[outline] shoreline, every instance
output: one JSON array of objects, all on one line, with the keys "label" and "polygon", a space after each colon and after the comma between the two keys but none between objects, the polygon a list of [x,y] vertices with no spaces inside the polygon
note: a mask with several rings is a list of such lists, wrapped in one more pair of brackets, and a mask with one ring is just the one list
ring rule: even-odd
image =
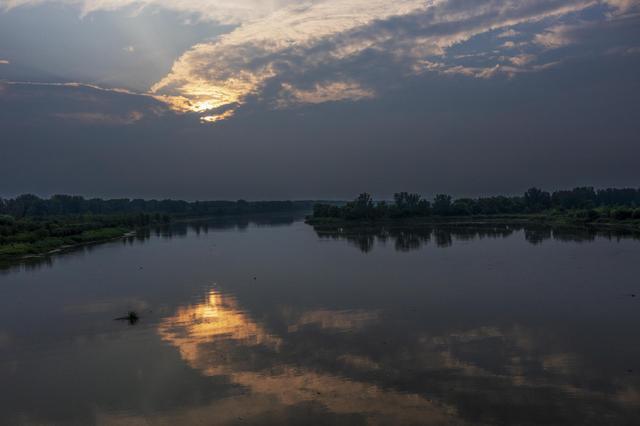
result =
[{"label": "shoreline", "polygon": [[[383,219],[351,220],[336,218],[314,218],[308,215],[303,222],[318,231],[333,232],[333,231],[354,230],[364,231],[378,229],[382,227],[393,228],[412,228],[445,226],[452,227],[513,226],[541,226],[558,228],[591,229],[602,231],[640,233],[640,221],[593,221],[574,219],[562,216],[554,217],[539,215],[492,215],[488,216],[454,216],[448,217],[440,216],[391,219],[387,218]],[[12,255],[0,256],[0,262],[11,263],[43,258],[86,246],[105,243],[135,236],[139,229],[128,229],[123,231],[118,235],[63,245],[38,253],[32,253],[13,256]],[[183,218],[178,222],[189,222],[203,218]]]},{"label": "shoreline", "polygon": [[137,231],[133,230],[125,233],[119,236],[104,239],[100,239],[91,241],[81,242],[74,244],[66,244],[51,250],[45,252],[34,254],[25,255],[15,259],[17,260],[39,258],[43,257],[57,254],[69,250],[85,246],[104,243],[112,241],[116,241],[121,239],[130,237],[135,236]]},{"label": "shoreline", "polygon": [[[153,224],[145,226],[132,228],[112,228],[110,227],[91,230],[92,232],[109,231],[119,230],[119,234],[101,238],[91,239],[74,243],[67,243],[37,252],[21,254],[0,254],[0,263],[5,264],[19,263],[25,261],[44,258],[89,245],[96,245],[135,236],[140,230],[177,223],[192,223],[201,221],[204,222],[217,219],[224,220],[235,218],[249,217],[254,217],[262,215],[269,216],[276,214],[298,214],[300,219],[305,218],[305,213],[309,213],[310,209],[297,209],[292,211],[271,213],[267,212],[254,214],[249,213],[238,215],[234,214],[222,215],[214,215],[174,217],[170,223],[158,224]],[[36,244],[44,240],[39,240],[28,244]]]},{"label": "shoreline", "polygon": [[421,217],[390,219],[386,218],[382,219],[352,220],[336,218],[320,218],[306,217],[305,223],[319,230],[336,230],[340,228],[347,228],[354,229],[388,227],[402,228],[436,226],[488,226],[492,225],[519,226],[542,226],[572,228],[588,228],[602,230],[634,232],[640,233],[640,221],[636,220],[628,221],[591,221],[571,218],[564,216],[555,217],[540,215],[492,215],[488,216],[455,216]]},{"label": "shoreline", "polygon": [[34,259],[39,259],[58,254],[84,246],[95,245],[128,238],[136,235],[137,230],[126,230],[126,231],[116,236],[111,236],[107,238],[101,238],[93,240],[79,242],[71,244],[64,244],[53,249],[44,251],[37,253],[31,253],[22,255],[10,256],[0,256],[0,262],[5,262],[9,263],[18,262]]}]

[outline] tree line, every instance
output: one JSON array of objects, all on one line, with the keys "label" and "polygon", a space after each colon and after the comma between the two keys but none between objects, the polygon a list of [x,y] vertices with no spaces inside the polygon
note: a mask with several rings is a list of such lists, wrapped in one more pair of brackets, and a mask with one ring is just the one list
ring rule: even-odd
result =
[{"label": "tree line", "polygon": [[81,196],[57,195],[44,199],[32,194],[26,194],[10,199],[0,198],[0,215],[8,215],[16,218],[79,215],[89,214],[94,215],[135,214],[162,214],[186,216],[228,215],[288,211],[311,208],[312,203],[307,201],[263,201],[251,202],[243,200],[233,201],[199,201],[191,202],[176,200],[113,199],[102,199],[98,198],[86,199]]},{"label": "tree line", "polygon": [[640,189],[626,188],[621,189],[611,188],[596,190],[592,187],[580,187],[569,190],[560,190],[552,193],[533,187],[520,196],[500,196],[454,199],[448,194],[438,194],[431,200],[424,199],[420,194],[403,192],[394,194],[393,202],[381,201],[375,202],[369,193],[362,193],[354,200],[343,205],[320,203],[314,205],[313,218],[338,218],[350,220],[360,219],[400,218],[432,216],[458,216],[524,214],[534,214],[548,212],[563,213],[570,212],[574,215],[594,220],[605,215],[618,220],[633,219],[640,219]]}]

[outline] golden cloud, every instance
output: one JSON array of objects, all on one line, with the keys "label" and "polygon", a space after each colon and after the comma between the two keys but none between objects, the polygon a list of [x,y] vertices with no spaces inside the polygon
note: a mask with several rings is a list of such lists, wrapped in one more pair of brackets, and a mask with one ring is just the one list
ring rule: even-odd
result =
[{"label": "golden cloud", "polygon": [[288,106],[294,103],[309,104],[318,104],[322,103],[348,100],[353,101],[374,98],[376,93],[371,89],[366,89],[356,82],[335,81],[333,82],[316,83],[312,89],[299,89],[290,84],[286,83],[282,85],[282,97],[279,102],[279,106],[283,107]]}]

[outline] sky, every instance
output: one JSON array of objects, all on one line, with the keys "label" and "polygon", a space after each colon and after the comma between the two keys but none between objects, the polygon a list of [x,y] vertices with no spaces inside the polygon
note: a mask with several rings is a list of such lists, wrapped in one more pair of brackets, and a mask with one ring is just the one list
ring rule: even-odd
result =
[{"label": "sky", "polygon": [[640,186],[640,0],[97,0],[0,0],[0,196],[34,193],[43,196],[59,193],[106,197],[205,199],[346,199],[365,191],[384,199],[399,191],[466,196],[519,193],[534,185],[550,190],[578,186]]}]

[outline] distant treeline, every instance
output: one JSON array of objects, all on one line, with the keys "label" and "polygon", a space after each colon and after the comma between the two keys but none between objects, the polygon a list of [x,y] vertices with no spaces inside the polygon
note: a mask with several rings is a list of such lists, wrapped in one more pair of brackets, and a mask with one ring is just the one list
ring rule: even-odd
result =
[{"label": "distant treeline", "polygon": [[48,199],[44,199],[30,194],[25,194],[12,199],[0,199],[0,215],[8,215],[15,218],[77,215],[89,214],[94,215],[133,214],[162,214],[186,216],[212,216],[286,211],[310,209],[313,204],[309,201],[264,201],[250,202],[242,200],[234,201],[198,201],[192,202],[172,200],[114,199],[103,200],[98,198],[88,199],[80,196],[60,195],[55,195]]},{"label": "distant treeline", "polygon": [[439,216],[505,215],[512,214],[533,214],[547,212],[562,214],[568,212],[594,220],[604,216],[618,220],[633,219],[640,219],[640,189],[606,189],[596,190],[591,187],[580,187],[570,190],[556,191],[552,193],[536,188],[529,189],[521,196],[501,196],[453,199],[450,195],[442,194],[437,195],[430,201],[418,194],[403,192],[395,194],[393,203],[382,201],[376,203],[368,193],[361,194],[353,201],[341,206],[321,203],[314,205],[313,218],[338,218],[347,220]]}]

